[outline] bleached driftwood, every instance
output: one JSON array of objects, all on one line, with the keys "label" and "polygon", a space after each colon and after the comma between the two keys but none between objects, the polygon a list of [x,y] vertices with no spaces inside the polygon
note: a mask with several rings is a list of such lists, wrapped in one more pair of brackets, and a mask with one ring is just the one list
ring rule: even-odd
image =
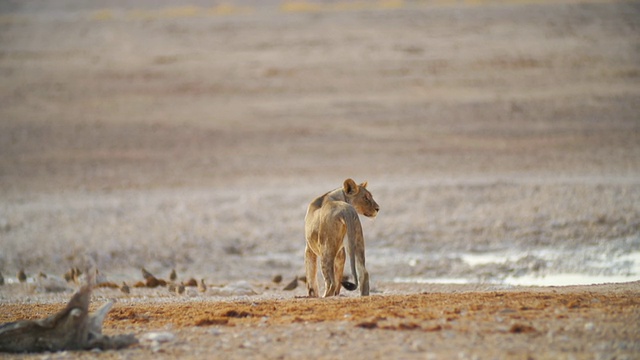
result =
[{"label": "bleached driftwood", "polygon": [[0,352],[34,352],[71,350],[110,349],[120,349],[138,342],[133,334],[112,336],[106,336],[102,334],[102,324],[106,315],[110,310],[114,302],[109,301],[93,314],[89,314],[88,310],[91,292],[91,285],[84,285],[79,291],[75,293],[65,308],[56,314],[44,319],[36,320],[23,320],[0,325]]}]

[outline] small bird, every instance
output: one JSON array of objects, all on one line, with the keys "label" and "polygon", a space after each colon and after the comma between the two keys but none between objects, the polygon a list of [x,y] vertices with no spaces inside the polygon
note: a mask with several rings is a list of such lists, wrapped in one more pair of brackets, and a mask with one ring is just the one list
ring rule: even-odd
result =
[{"label": "small bird", "polygon": [[153,288],[160,286],[160,281],[152,275],[151,276],[146,278],[145,281],[145,283],[146,287]]},{"label": "small bird", "polygon": [[68,282],[72,282],[77,283],[79,282],[79,278],[82,274],[82,273],[78,267],[74,267],[67,271],[64,275],[64,279]]},{"label": "small bird", "polygon": [[151,277],[154,277],[154,275],[152,274],[144,268],[141,269],[142,275],[145,280]]},{"label": "small bird", "polygon": [[18,272],[17,276],[18,280],[22,283],[26,282],[27,278],[27,277],[23,269],[22,269]]},{"label": "small bird", "polygon": [[4,285],[4,279],[1,273],[0,274],[0,286]]},{"label": "small bird", "polygon": [[169,277],[170,281],[175,282],[177,279],[177,274],[175,269],[172,269],[172,270]]},{"label": "small bird", "polygon": [[200,283],[198,285],[198,290],[203,293],[206,292],[207,288],[206,283],[205,285],[204,279],[201,279]]},{"label": "small bird", "polygon": [[67,282],[71,282],[73,278],[73,269],[69,269],[63,276],[63,277]]},{"label": "small bird", "polygon": [[297,277],[293,279],[289,284],[285,286],[283,290],[284,290],[288,291],[296,289],[298,285],[298,279]]},{"label": "small bird", "polygon": [[130,289],[128,285],[124,282],[123,282],[121,287],[120,288],[120,289],[123,293],[128,294],[130,293]]},{"label": "small bird", "polygon": [[279,275],[276,275],[272,278],[272,282],[276,284],[277,284],[281,283],[283,278],[282,275],[278,274]]},{"label": "small bird", "polygon": [[184,293],[185,291],[185,286],[183,284],[179,284],[176,289],[176,293],[180,295]]}]

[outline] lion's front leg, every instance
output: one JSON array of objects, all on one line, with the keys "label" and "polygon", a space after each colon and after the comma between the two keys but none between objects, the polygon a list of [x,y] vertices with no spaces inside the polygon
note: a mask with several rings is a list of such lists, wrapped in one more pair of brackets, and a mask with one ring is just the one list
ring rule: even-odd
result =
[{"label": "lion's front leg", "polygon": [[360,285],[361,296],[368,296],[370,292],[369,278],[369,274],[365,266],[365,260],[364,243],[359,243],[356,249],[356,269],[359,279],[359,287]]},{"label": "lion's front leg", "polygon": [[307,283],[308,297],[319,297],[319,292],[317,280],[317,256],[309,246],[308,243],[305,250],[305,266]]}]

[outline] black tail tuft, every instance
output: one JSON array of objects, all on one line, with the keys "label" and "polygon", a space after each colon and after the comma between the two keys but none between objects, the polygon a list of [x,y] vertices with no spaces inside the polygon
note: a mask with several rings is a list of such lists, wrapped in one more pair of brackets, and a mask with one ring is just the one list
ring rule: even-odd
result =
[{"label": "black tail tuft", "polygon": [[341,283],[344,288],[349,291],[353,291],[357,289],[357,285],[351,282],[344,280],[346,281],[342,281]]}]

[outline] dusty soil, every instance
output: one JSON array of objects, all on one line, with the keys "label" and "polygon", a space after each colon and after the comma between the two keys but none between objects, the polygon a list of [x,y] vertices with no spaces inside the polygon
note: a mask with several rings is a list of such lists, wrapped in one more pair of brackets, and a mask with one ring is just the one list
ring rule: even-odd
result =
[{"label": "dusty soil", "polygon": [[[421,289],[413,288],[413,294],[380,294],[367,297],[342,297],[327,299],[289,298],[272,299],[248,298],[232,301],[213,301],[209,298],[177,298],[164,302],[162,296],[149,300],[129,302],[124,298],[116,304],[105,323],[105,334],[135,333],[142,339],[141,343],[126,350],[104,352],[91,355],[106,358],[134,357],[227,358],[236,359],[251,357],[282,359],[293,359],[302,357],[325,358],[347,357],[364,358],[388,357],[399,358],[478,358],[557,359],[568,358],[636,359],[640,351],[640,282],[623,284],[554,288],[522,288],[511,290],[489,290],[480,286],[425,286]],[[59,311],[64,304],[4,304],[0,322],[41,317]],[[169,341],[157,343],[144,340],[150,332],[172,334]],[[77,356],[81,353],[63,353],[49,358]],[[24,355],[23,358],[40,358],[42,355]],[[101,298],[107,293],[102,292],[96,297]]]},{"label": "dusty soil", "polygon": [[[42,317],[63,306],[74,287],[58,280],[71,266],[96,266],[109,282],[134,284],[143,267],[164,278],[175,267],[183,280],[193,276],[213,285],[205,294],[192,289],[180,297],[162,289],[133,289],[129,296],[111,288],[96,291],[95,303],[114,296],[119,300],[107,324],[107,331],[171,332],[176,338],[160,345],[147,342],[126,351],[101,353],[99,357],[239,357],[470,358],[638,358],[638,282],[592,287],[548,288],[512,287],[512,279],[568,273],[639,280],[640,239],[640,8],[637,1],[512,2],[508,1],[416,1],[308,2],[240,1],[212,4],[202,1],[46,1],[0,1],[0,270],[8,284],[0,287],[0,320]],[[367,182],[382,210],[375,222],[363,221],[374,296],[362,300],[349,293],[339,299],[305,300],[303,286],[289,293],[269,281],[279,273],[287,281],[303,273],[303,223],[307,202],[340,185],[346,176]],[[243,295],[232,286],[245,281],[256,294]],[[473,263],[468,257],[488,254],[502,259]],[[430,284],[445,279],[468,282],[462,286]],[[16,273],[24,268],[30,283],[18,285]],[[48,275],[47,283],[37,277],[40,271]],[[51,358],[83,354],[49,354]]]}]

